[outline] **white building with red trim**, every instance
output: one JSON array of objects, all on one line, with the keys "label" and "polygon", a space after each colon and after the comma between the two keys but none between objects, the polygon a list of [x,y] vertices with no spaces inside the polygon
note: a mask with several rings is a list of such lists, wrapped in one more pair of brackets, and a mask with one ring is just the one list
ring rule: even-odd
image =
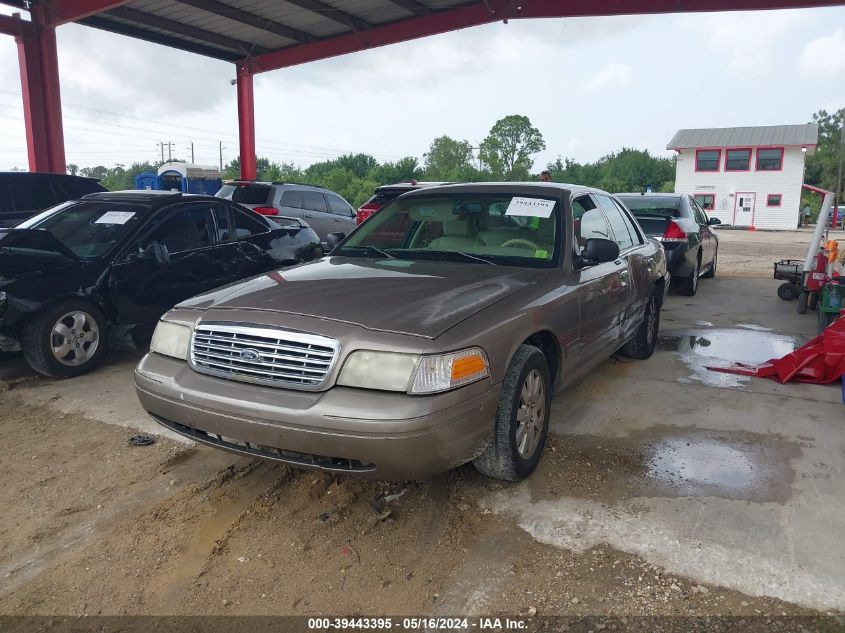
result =
[{"label": "white building with red trim", "polygon": [[678,130],[666,148],[676,152],[675,192],[694,195],[710,216],[718,218],[724,224],[762,229],[795,229],[799,224],[801,193],[806,155],[814,153],[818,138],[818,126],[814,124]]}]

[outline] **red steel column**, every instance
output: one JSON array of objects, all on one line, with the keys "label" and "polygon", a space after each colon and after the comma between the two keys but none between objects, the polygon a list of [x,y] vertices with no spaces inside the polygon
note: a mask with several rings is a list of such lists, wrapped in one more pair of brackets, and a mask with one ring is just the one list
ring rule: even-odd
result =
[{"label": "red steel column", "polygon": [[30,171],[37,171],[61,173],[66,172],[58,64],[55,31],[54,27],[44,26],[38,12],[32,11],[33,27],[29,33],[16,37],[19,60],[27,144]]},{"label": "red steel column", "polygon": [[253,75],[246,64],[237,64],[237,94],[240,160],[241,179],[255,179],[257,174],[256,160],[254,102]]}]

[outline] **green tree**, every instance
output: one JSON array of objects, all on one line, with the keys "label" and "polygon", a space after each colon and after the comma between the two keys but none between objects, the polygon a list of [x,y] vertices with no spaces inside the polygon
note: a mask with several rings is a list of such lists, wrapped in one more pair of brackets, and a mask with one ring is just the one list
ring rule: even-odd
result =
[{"label": "green tree", "polygon": [[547,147],[539,130],[532,126],[528,117],[520,115],[509,115],[496,122],[480,146],[480,158],[489,168],[494,178],[498,180],[528,180],[533,164],[533,155]]},{"label": "green tree", "polygon": [[472,180],[477,171],[473,164],[473,158],[472,147],[469,141],[465,140],[459,141],[448,136],[444,135],[433,140],[428,152],[424,154],[425,166],[425,178],[434,181],[461,181]]},{"label": "green tree", "polygon": [[559,158],[547,166],[554,181],[597,187],[611,192],[644,191],[649,187],[654,191],[674,190],[674,171],[671,159],[651,156],[649,152],[627,148],[607,155],[595,162],[582,164],[568,158],[563,160]]},{"label": "green tree", "polygon": [[71,175],[76,175],[79,173],[79,169],[78,165],[70,163],[66,166],[67,173]]},{"label": "green tree", "polygon": [[[842,145],[842,129],[845,122],[845,107],[834,113],[821,110],[812,116],[812,122],[819,124],[819,138],[815,153],[806,157],[804,182],[829,191],[835,191],[837,184],[840,156],[840,152],[845,151]],[[838,192],[838,200],[842,201],[845,190],[845,178],[843,178],[843,191]],[[815,194],[807,199],[812,200],[819,198]],[[818,201],[811,202],[812,207],[818,206]]]}]

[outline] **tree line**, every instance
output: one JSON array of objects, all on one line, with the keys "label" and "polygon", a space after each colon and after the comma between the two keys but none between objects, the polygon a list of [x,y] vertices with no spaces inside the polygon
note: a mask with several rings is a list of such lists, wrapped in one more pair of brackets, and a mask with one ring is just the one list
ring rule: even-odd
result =
[{"label": "tree line", "polygon": [[[337,191],[356,208],[370,197],[377,186],[412,180],[480,182],[485,181],[523,181],[536,179],[539,171],[534,164],[536,154],[547,148],[542,134],[525,115],[509,115],[497,121],[477,148],[467,139],[457,139],[444,135],[434,139],[420,161],[417,157],[408,156],[395,161],[380,162],[367,153],[348,154],[304,167],[289,162],[275,162],[265,157],[257,158],[257,180],[307,183]],[[623,147],[592,162],[581,162],[560,156],[544,167],[550,172],[552,180],[595,187],[612,192],[674,191],[674,159],[650,155],[649,151]],[[840,138],[845,112],[843,108],[834,114],[820,110],[811,119],[820,126],[819,144],[815,153],[807,157],[805,179],[808,184],[831,190],[836,186]],[[99,178],[107,189],[116,190],[133,188],[135,175],[145,171],[156,171],[161,163],[136,162],[128,166],[79,168],[68,164],[69,172]],[[240,177],[240,160],[236,158],[224,166],[223,179],[234,179]],[[820,204],[817,196],[807,196],[806,200],[816,211]]]}]

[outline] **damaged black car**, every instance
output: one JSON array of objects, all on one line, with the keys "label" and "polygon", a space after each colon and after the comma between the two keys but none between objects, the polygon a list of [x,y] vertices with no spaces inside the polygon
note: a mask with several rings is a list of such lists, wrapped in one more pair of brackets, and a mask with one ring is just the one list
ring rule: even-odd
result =
[{"label": "damaged black car", "polygon": [[20,351],[34,371],[52,377],[72,377],[95,368],[106,350],[109,331],[117,328],[139,342],[148,338],[160,316],[180,301],[215,288],[249,277],[319,257],[323,254],[318,235],[300,219],[266,218],[236,204],[209,196],[184,195],[180,193],[131,191],[93,194],[51,208],[13,228],[0,228],[0,352]]}]

